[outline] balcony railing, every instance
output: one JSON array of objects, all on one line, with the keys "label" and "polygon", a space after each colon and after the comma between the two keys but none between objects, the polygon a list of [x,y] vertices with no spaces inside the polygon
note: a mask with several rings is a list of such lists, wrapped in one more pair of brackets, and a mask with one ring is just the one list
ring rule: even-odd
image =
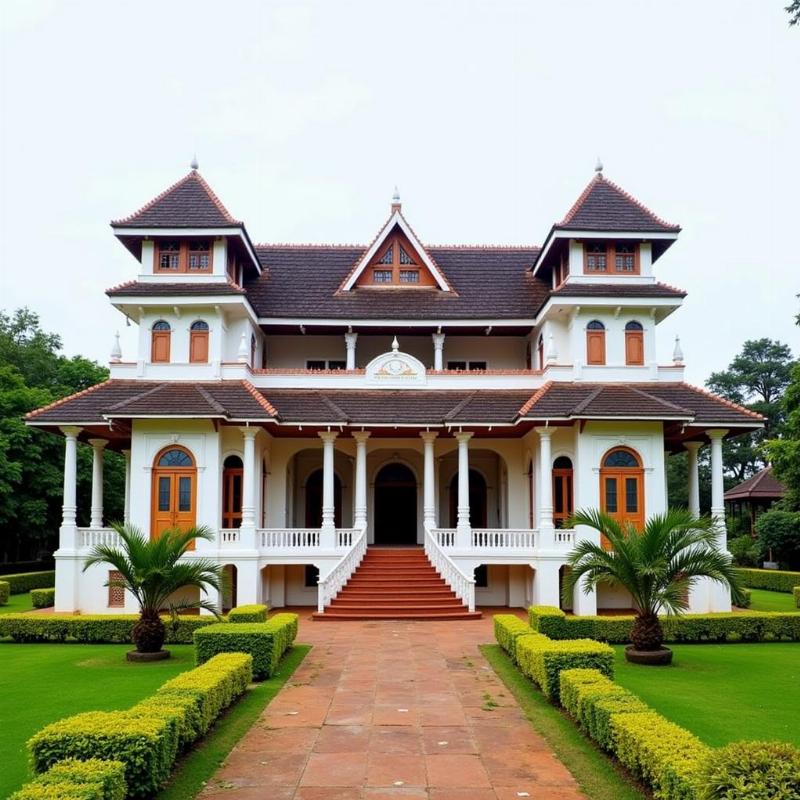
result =
[{"label": "balcony railing", "polygon": [[78,528],[78,545],[82,548],[91,548],[98,545],[105,545],[115,547],[120,546],[120,538],[118,533],[112,528]]}]

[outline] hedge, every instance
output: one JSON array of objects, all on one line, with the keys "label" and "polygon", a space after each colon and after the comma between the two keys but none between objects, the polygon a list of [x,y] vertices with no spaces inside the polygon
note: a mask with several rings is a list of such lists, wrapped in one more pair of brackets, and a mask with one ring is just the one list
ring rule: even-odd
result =
[{"label": "hedge", "polygon": [[742,588],[741,591],[742,596],[742,600],[737,607],[741,608],[750,608],[752,604],[752,594],[750,589],[746,588]]},{"label": "hedge", "polygon": [[31,589],[42,588],[49,588],[55,586],[55,571],[46,571],[12,574],[2,576],[2,580],[9,583],[10,587],[10,594],[21,594],[29,592]]},{"label": "hedge", "polygon": [[197,664],[202,664],[212,657],[220,653],[240,652],[249,653],[253,658],[253,674],[256,679],[270,678],[274,673],[283,654],[291,645],[297,635],[298,615],[291,613],[281,613],[274,616],[264,623],[253,623],[235,624],[223,623],[208,626],[194,632],[195,658]]},{"label": "hedge", "polygon": [[[139,618],[135,615],[123,615],[117,614],[97,615],[55,616],[24,614],[0,615],[0,638],[10,637],[19,642],[35,643],[73,640],[84,643],[130,643],[132,627]],[[193,642],[192,635],[196,629],[218,622],[214,616],[180,616],[175,624],[170,617],[162,617],[166,626],[167,644],[189,644]]]},{"label": "hedge", "polygon": [[240,606],[232,609],[228,614],[228,621],[234,623],[256,623],[265,622],[267,618],[268,607],[266,605],[255,604]]},{"label": "hedge", "polygon": [[11,800],[111,800],[125,800],[127,788],[124,777],[125,766],[121,761],[94,759],[80,760],[68,759],[59,762],[11,796]]},{"label": "hedge", "polygon": [[[728,641],[751,642],[785,639],[796,641],[800,640],[800,613],[794,612],[783,613],[746,611],[741,613],[717,613],[697,615],[689,614],[665,616],[660,618],[665,641],[685,643],[722,642]],[[530,628],[556,640],[567,640],[577,638],[589,638],[614,644],[628,643],[634,619],[631,615],[609,617],[603,616],[568,616],[557,607],[534,606],[529,608]]]},{"label": "hedge", "polygon": [[55,594],[55,588],[42,588],[38,589],[32,589],[30,592],[31,599],[33,607],[38,609],[47,608],[54,606]]},{"label": "hedge", "polygon": [[6,605],[8,602],[10,594],[10,584],[6,581],[0,580],[0,605]]},{"label": "hedge", "polygon": [[795,602],[796,607],[800,608],[800,586],[793,587],[793,594]]},{"label": "hedge", "polygon": [[609,677],[613,675],[614,650],[606,644],[586,639],[554,641],[544,636],[526,636],[521,638],[517,644],[517,660],[522,673],[533,680],[547,697],[558,703],[560,699],[560,689],[559,674],[562,670],[578,668],[596,668]]},{"label": "hedge", "polygon": [[517,662],[516,653],[516,648],[519,637],[524,636],[535,635],[535,633],[527,623],[512,614],[499,614],[493,616],[494,630],[495,638],[500,646],[504,649],[515,663]]},{"label": "hedge", "polygon": [[794,587],[800,585],[800,572],[795,572],[765,569],[745,568],[737,568],[738,573],[744,585],[751,588],[782,592],[791,594]]}]

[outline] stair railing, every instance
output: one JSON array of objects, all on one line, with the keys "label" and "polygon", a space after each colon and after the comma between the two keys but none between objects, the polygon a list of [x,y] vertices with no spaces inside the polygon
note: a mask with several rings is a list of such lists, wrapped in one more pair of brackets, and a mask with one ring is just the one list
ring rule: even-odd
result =
[{"label": "stair railing", "polygon": [[467,607],[470,612],[475,612],[475,580],[464,573],[447,554],[438,541],[432,530],[425,526],[424,548],[427,557],[438,573]]},{"label": "stair railing", "polygon": [[366,554],[367,546],[367,529],[365,525],[363,528],[356,530],[351,540],[352,544],[329,574],[322,580],[318,581],[318,612],[322,613],[345,585],[358,567]]}]

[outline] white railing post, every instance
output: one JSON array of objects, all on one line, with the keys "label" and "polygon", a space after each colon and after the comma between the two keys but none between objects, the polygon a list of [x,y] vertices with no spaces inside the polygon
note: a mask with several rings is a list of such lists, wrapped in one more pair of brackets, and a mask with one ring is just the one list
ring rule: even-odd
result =
[{"label": "white railing post", "polygon": [[431,564],[459,598],[466,604],[470,613],[475,611],[475,579],[463,573],[440,545],[433,530],[425,526],[424,550]]}]

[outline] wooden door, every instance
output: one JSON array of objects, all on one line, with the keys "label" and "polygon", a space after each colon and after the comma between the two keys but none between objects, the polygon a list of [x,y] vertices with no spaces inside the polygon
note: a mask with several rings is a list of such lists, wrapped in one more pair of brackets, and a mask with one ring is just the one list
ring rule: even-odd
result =
[{"label": "wooden door", "polygon": [[636,330],[627,330],[625,334],[626,365],[644,365],[643,337],[643,332]]},{"label": "wooden door", "polygon": [[[191,455],[184,448],[172,447],[158,454],[153,471],[151,526],[151,537],[158,537],[167,529],[174,528],[185,530],[196,525],[196,469]],[[194,549],[194,544],[188,549]]]},{"label": "wooden door", "polygon": [[226,467],[223,471],[223,501],[222,528],[237,528],[241,526],[242,514],[242,491],[243,469]]},{"label": "wooden door", "polygon": [[[609,452],[604,458],[600,473],[600,485],[601,509],[609,516],[621,524],[629,523],[639,530],[643,527],[645,518],[644,507],[644,473],[638,456],[627,448],[618,448]],[[606,537],[602,537],[602,545],[608,549],[609,543]]]}]

